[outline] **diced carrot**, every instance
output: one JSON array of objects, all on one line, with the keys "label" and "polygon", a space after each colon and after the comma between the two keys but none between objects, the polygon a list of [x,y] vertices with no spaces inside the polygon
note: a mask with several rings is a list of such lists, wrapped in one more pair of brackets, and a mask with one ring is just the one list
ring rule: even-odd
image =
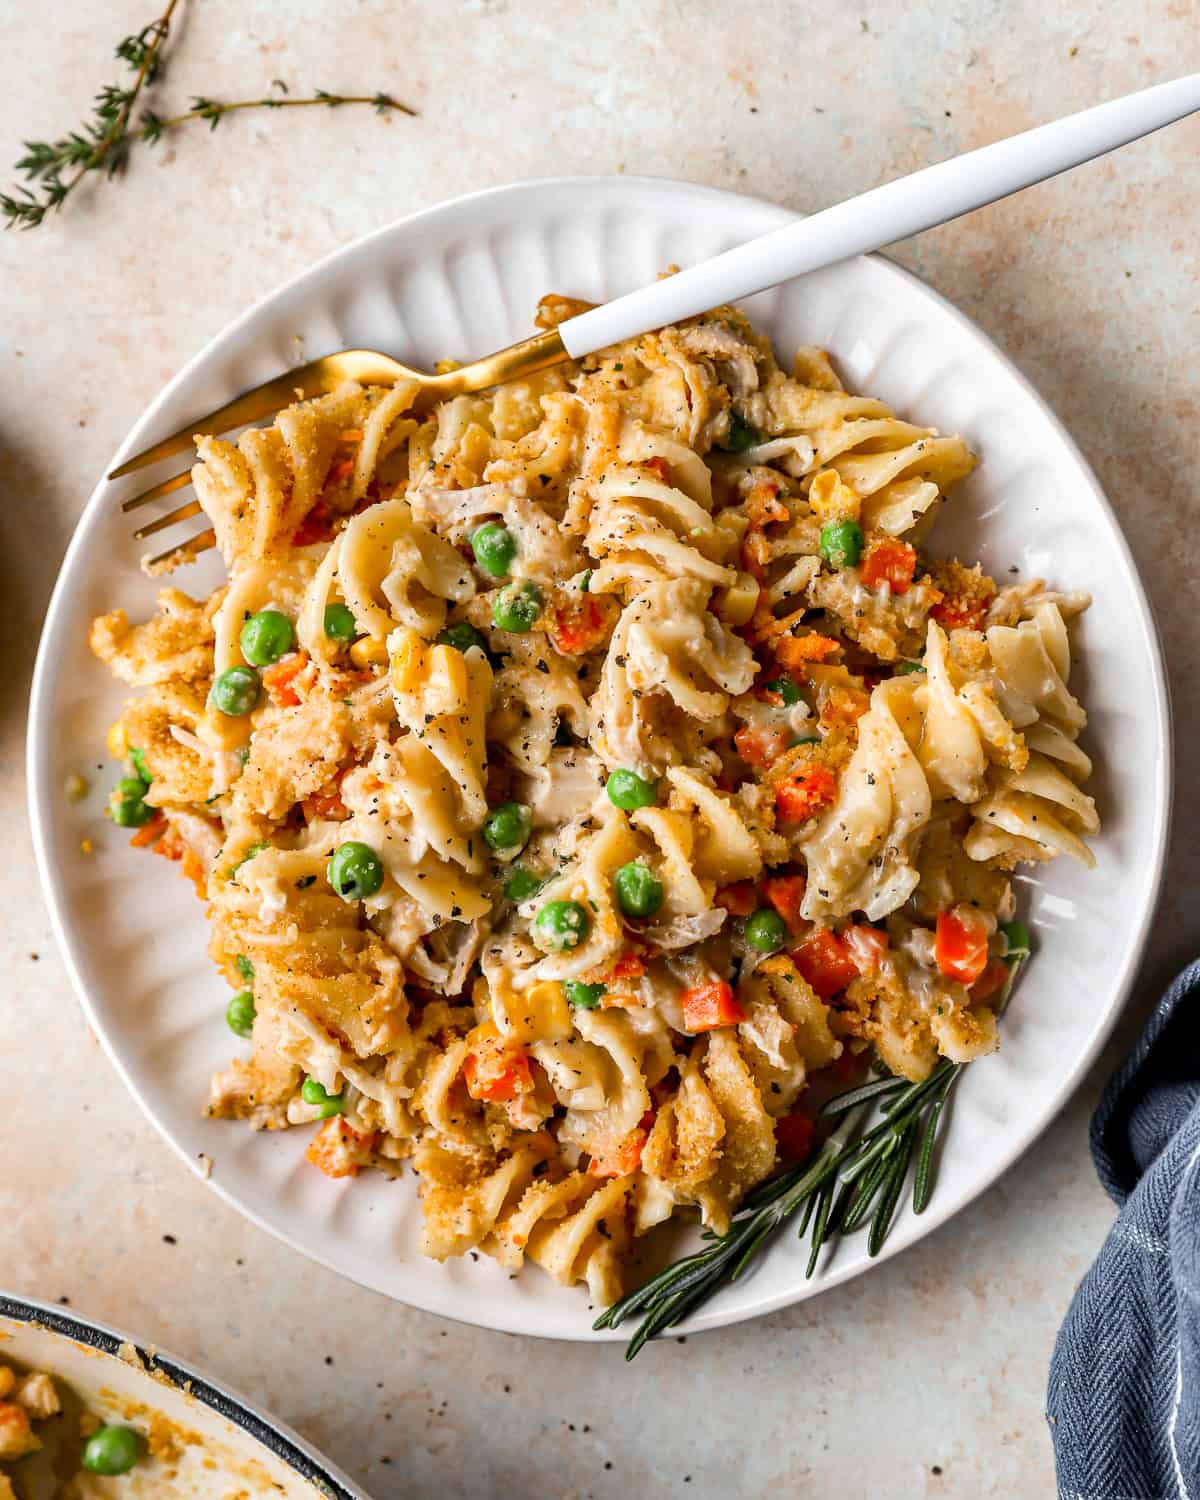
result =
[{"label": "diced carrot", "polygon": [[644,960],[639,953],[629,950],[621,955],[615,963],[610,974],[613,980],[636,979],[643,977],[646,971]]},{"label": "diced carrot", "polygon": [[262,680],[273,702],[279,706],[297,706],[301,700],[292,684],[308,663],[309,658],[302,652],[292,652],[266,669],[262,674]]},{"label": "diced carrot", "polygon": [[207,882],[203,861],[189,846],[185,846],[181,864],[181,873],[192,882],[198,895],[202,897],[206,894]]},{"label": "diced carrot", "polygon": [[847,926],[841,934],[843,942],[860,973],[869,974],[877,971],[889,946],[888,936],[885,931],[865,923]]},{"label": "diced carrot", "polygon": [[788,747],[791,737],[784,727],[758,724],[751,724],[738,729],[734,736],[734,744],[739,754],[749,765],[762,769],[767,767],[780,757]]},{"label": "diced carrot", "polygon": [[859,976],[860,971],[846,946],[835,933],[827,929],[819,929],[813,933],[790,954],[802,976],[821,999],[828,1000],[844,989]]},{"label": "diced carrot", "polygon": [[798,1110],[777,1120],[774,1129],[777,1148],[784,1158],[796,1162],[805,1160],[811,1153],[816,1129],[814,1120],[807,1114]]},{"label": "diced carrot", "polygon": [[689,1033],[699,1033],[725,1026],[738,1024],[745,1019],[745,1013],[735,997],[732,988],[726,981],[713,979],[684,990],[681,995],[684,1025]]},{"label": "diced carrot", "polygon": [[322,500],[318,500],[300,523],[292,539],[293,545],[299,547],[306,546],[329,540],[332,533],[334,517]]},{"label": "diced carrot", "polygon": [[310,821],[317,818],[341,821],[351,816],[338,791],[330,792],[319,791],[315,793],[302,804],[306,819]]},{"label": "diced carrot", "polygon": [[340,1115],[334,1115],[324,1122],[311,1141],[305,1153],[307,1160],[331,1178],[353,1177],[358,1175],[361,1166],[367,1164],[376,1139],[375,1133],[366,1134],[358,1132]]},{"label": "diced carrot", "polygon": [[628,1175],[637,1170],[648,1135],[648,1129],[640,1125],[619,1141],[606,1147],[601,1153],[590,1158],[588,1169],[589,1174],[598,1177],[619,1177]]},{"label": "diced carrot", "polygon": [[777,660],[787,668],[802,669],[806,663],[819,662],[841,649],[839,641],[813,632],[802,636],[786,635],[775,644],[774,649]]},{"label": "diced carrot", "polygon": [[984,973],[988,960],[989,925],[982,914],[972,906],[960,904],[938,914],[935,935],[935,955],[939,970],[945,977],[970,986]]},{"label": "diced carrot", "polygon": [[362,428],[347,428],[340,431],[338,435],[341,442],[348,443],[354,443],[361,442],[364,435]]},{"label": "diced carrot", "polygon": [[1008,981],[1011,971],[1008,965],[1003,960],[994,959],[989,961],[979,978],[970,987],[970,996],[972,1001],[985,1001],[1001,991]]},{"label": "diced carrot", "polygon": [[160,813],[155,816],[133,834],[130,840],[131,847],[138,848],[146,847],[157,844],[163,837],[167,830],[167,822],[165,816]]},{"label": "diced carrot", "polygon": [[345,773],[342,772],[332,781],[303,801],[302,807],[306,821],[317,819],[343,820],[351,816],[342,798],[340,788]]},{"label": "diced carrot", "polygon": [[751,531],[759,530],[768,525],[789,520],[790,513],[785,505],[778,499],[779,487],[770,481],[763,481],[753,486],[746,500],[746,511]]},{"label": "diced carrot", "polygon": [[930,616],[947,630],[956,629],[983,630],[993,597],[969,598],[959,595],[947,595],[931,609]]},{"label": "diced carrot", "polygon": [[806,889],[806,878],[801,874],[770,877],[764,883],[763,889],[766,899],[784,921],[793,936],[800,936],[807,924],[800,911]]},{"label": "diced carrot", "polygon": [[528,1058],[522,1049],[513,1048],[496,1036],[477,1040],[474,1051],[468,1053],[463,1066],[463,1076],[469,1093],[473,1099],[495,1102],[509,1101],[534,1089],[534,1082]]},{"label": "diced carrot", "polygon": [[326,483],[340,483],[349,477],[353,472],[355,465],[355,458],[347,457],[336,461],[328,472]]},{"label": "diced carrot", "polygon": [[868,547],[860,566],[860,575],[863,583],[872,588],[885,582],[890,585],[893,594],[904,594],[911,585],[915,571],[917,556],[915,549],[906,543],[891,538],[874,542]]},{"label": "diced carrot", "polygon": [[758,906],[758,890],[755,882],[747,880],[718,888],[714,896],[714,905],[721,907],[735,917],[745,917],[750,915]]},{"label": "diced carrot", "polygon": [[776,786],[775,801],[777,816],[782,823],[799,823],[809,819],[834,801],[837,789],[837,781],[832,771],[822,763],[812,763],[795,772]]},{"label": "diced carrot", "polygon": [[663,484],[668,483],[670,479],[670,467],[664,458],[656,456],[643,461],[643,467],[650,469]]},{"label": "diced carrot", "polygon": [[551,615],[550,636],[556,650],[565,655],[581,654],[593,649],[602,643],[608,631],[611,620],[610,614],[597,598],[589,594],[581,594],[554,608]]}]

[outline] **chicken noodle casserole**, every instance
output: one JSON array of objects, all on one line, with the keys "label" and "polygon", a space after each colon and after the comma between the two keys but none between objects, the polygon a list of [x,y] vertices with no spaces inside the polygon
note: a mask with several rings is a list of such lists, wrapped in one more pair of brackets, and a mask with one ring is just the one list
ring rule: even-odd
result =
[{"label": "chicken noodle casserole", "polygon": [[[179,861],[209,909],[212,958],[234,992],[226,1017],[250,1048],[213,1081],[208,1112],[266,1129],[311,1129],[310,1161],[333,1178],[411,1161],[419,1176],[426,1253],[440,1259],[479,1247],[513,1270],[527,1258],[606,1305],[619,1294],[633,1239],[686,1206],[721,1230],[744,1193],[811,1138],[804,1091],[822,1069],[848,1076],[868,1052],[908,1079],[996,1047],[994,1005],[1025,929],[1014,918],[1011,870],[1064,853],[1091,865],[1085,837],[1099,828],[1078,738],[1086,716],[1069,689],[1068,621],[1089,602],[1032,580],[1000,589],[976,565],[928,558],[920,547],[947,493],[975,462],[962,440],[902,421],[880,401],[847,393],[821,350],[801,349],[789,376],[744,316],[724,308],[541,376],[413,414],[414,387],[345,388],[283,411],[271,428],[201,442],[193,481],[228,568],[229,583],[201,603],[167,587],[153,620],[133,626],[119,608],[94,622],[92,649],[137,691],[111,733],[111,751],[126,764],[110,810],[138,844]],[[545,299],[542,324],[570,311],[564,299]]]}]

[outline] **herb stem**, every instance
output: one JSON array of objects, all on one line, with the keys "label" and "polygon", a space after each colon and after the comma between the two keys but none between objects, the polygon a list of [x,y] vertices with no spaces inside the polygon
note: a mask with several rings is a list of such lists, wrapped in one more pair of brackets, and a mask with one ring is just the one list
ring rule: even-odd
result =
[{"label": "herb stem", "polygon": [[166,131],[200,119],[208,120],[214,126],[222,116],[238,111],[256,109],[274,110],[291,108],[322,107],[337,107],[341,105],[373,105],[381,112],[391,109],[415,118],[416,110],[386,95],[336,95],[320,91],[312,96],[300,98],[260,98],[225,102],[202,99],[191,109],[169,117],[153,117],[156,131]]}]

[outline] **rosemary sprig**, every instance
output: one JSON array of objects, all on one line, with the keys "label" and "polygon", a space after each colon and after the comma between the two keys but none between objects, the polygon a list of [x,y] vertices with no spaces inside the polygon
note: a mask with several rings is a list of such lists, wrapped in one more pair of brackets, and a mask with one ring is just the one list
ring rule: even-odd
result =
[{"label": "rosemary sprig", "polygon": [[[746,1197],[725,1234],[703,1233],[704,1248],[673,1263],[611,1306],[595,1320],[594,1329],[615,1328],[635,1314],[643,1316],[625,1351],[631,1361],[649,1339],[675,1324],[745,1272],[754,1257],[791,1217],[800,1214],[798,1233],[802,1240],[812,1226],[806,1277],[814,1275],[824,1246],[869,1224],[867,1248],[871,1258],[879,1254],[894,1219],[916,1155],[912,1194],[913,1213],[926,1209],[933,1189],[936,1140],[946,1103],[966,1064],[941,1060],[923,1081],[913,1083],[892,1075],[879,1078],[829,1099],[819,1114],[838,1122],[814,1158],[769,1179]],[[1028,953],[1028,948],[1009,953],[1010,973],[996,1008],[998,1015],[1006,1008],[1015,979]],[[881,1118],[866,1129],[867,1116],[879,1104]]]},{"label": "rosemary sprig", "polygon": [[[170,0],[160,17],[118,43],[114,55],[135,73],[129,85],[108,84],[95,97],[91,117],[78,128],[53,141],[25,141],[25,154],[16,162],[16,170],[27,180],[9,193],[0,193],[0,210],[7,228],[33,229],[41,225],[51,211],[59,210],[88,173],[100,171],[111,177],[124,169],[134,144],[155,145],[167,131],[204,119],[213,130],[226,115],[241,110],[371,105],[381,115],[394,110],[411,116],[416,112],[387,93],[361,95],[339,94],[319,89],[304,98],[267,97],[226,102],[197,95],[185,112],[165,116],[145,107],[136,122],[133,117],[144,90],[162,77],[165,65],[164,49],[178,0]],[[287,86],[277,79],[273,85],[286,95]]]}]

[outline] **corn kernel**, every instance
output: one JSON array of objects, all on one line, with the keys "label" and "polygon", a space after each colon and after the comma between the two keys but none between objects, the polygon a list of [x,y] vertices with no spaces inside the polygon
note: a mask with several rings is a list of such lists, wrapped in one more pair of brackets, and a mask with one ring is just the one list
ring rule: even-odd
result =
[{"label": "corn kernel", "polygon": [[846,520],[859,521],[861,514],[862,501],[858,494],[844,482],[835,469],[825,469],[815,476],[810,487],[809,502],[814,514],[823,521]]},{"label": "corn kernel", "polygon": [[368,636],[356,641],[350,648],[349,655],[356,666],[363,669],[369,666],[385,662],[388,657],[386,645],[380,640]]},{"label": "corn kernel", "polygon": [[115,759],[120,760],[124,758],[128,752],[128,745],[125,728],[123,721],[118,720],[110,728],[107,733],[106,742],[109,753]]},{"label": "corn kernel", "polygon": [[493,995],[494,1010],[501,1029],[507,1038],[526,1043],[561,1040],[571,1035],[572,1024],[563,986],[557,981],[540,981],[523,991],[516,991],[506,987],[502,993]]},{"label": "corn kernel", "polygon": [[425,649],[420,637],[416,631],[409,628],[395,631],[391,637],[390,670],[393,689],[398,693],[411,693],[419,688],[426,672]]}]

